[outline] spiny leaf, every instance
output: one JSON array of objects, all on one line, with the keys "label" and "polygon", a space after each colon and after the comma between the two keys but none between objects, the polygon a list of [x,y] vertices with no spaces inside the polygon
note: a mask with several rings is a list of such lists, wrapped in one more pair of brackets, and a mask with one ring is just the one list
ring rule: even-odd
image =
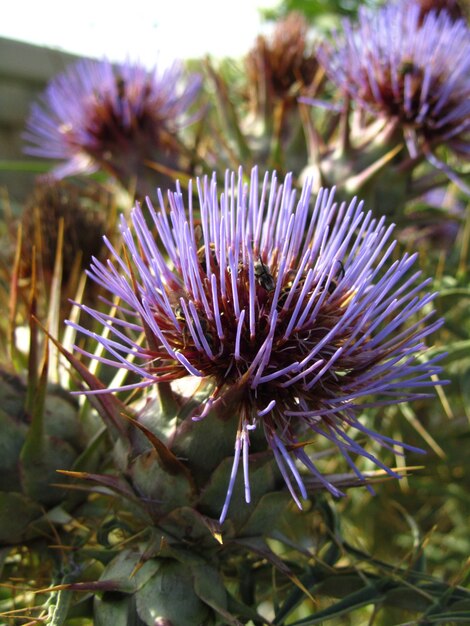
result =
[{"label": "spiny leaf", "polygon": [[48,372],[49,354],[47,344],[46,344],[43,364],[40,375],[33,393],[33,390],[28,388],[28,395],[31,393],[32,404],[30,410],[31,423],[27,433],[24,445],[21,452],[20,457],[23,463],[32,461],[35,459],[41,459],[44,457],[45,443],[46,443],[44,429],[44,410],[48,379]]},{"label": "spiny leaf", "polygon": [[131,424],[141,431],[152,445],[162,465],[168,473],[173,475],[184,474],[189,481],[193,483],[191,475],[187,467],[182,463],[178,459],[171,451],[156,435],[137,420],[125,413],[120,414]]},{"label": "spiny leaf", "polygon": [[291,582],[304,592],[304,594],[314,602],[314,599],[298,577],[294,574],[286,563],[271,550],[266,542],[261,537],[256,537],[252,538],[243,538],[232,540],[235,544],[243,545],[264,558],[291,580]]},{"label": "spiny leaf", "polygon": [[191,566],[191,570],[194,576],[194,589],[197,596],[224,618],[226,624],[233,626],[242,626],[242,623],[228,610],[227,603],[227,593],[219,574],[215,568],[205,564]]},{"label": "spiny leaf", "polygon": [[[88,399],[98,412],[110,429],[112,435],[121,437],[128,442],[128,433],[121,416],[125,409],[124,404],[117,399],[112,393],[106,394],[89,395]],[[106,386],[86,368],[86,366],[60,344],[42,325],[35,317],[37,323],[48,337],[92,390],[97,390],[106,389]]]},{"label": "spiny leaf", "polygon": [[171,179],[180,181],[187,188],[192,178],[184,172],[180,170],[176,170],[156,161],[144,160],[144,164],[151,169],[159,173],[167,176]]},{"label": "spiny leaf", "polygon": [[353,194],[358,192],[362,187],[383,170],[403,148],[403,144],[400,144],[391,149],[391,150],[368,167],[359,174],[351,177],[344,183],[344,187],[347,192]]},{"label": "spiny leaf", "polygon": [[125,580],[117,579],[109,579],[104,580],[85,582],[65,583],[38,590],[36,593],[48,593],[66,590],[75,591],[90,591],[94,592],[119,591],[123,593],[131,593],[135,590],[135,586],[130,583],[126,584]]},{"label": "spiny leaf", "polygon": [[97,474],[85,472],[78,472],[58,469],[57,472],[69,477],[96,483],[97,484],[108,488],[118,494],[137,502],[139,502],[134,493],[127,483],[122,479],[118,477],[106,474]]},{"label": "spiny leaf", "polygon": [[176,528],[184,528],[185,535],[190,536],[194,542],[203,542],[207,536],[207,531],[222,546],[224,542],[221,527],[218,521],[202,514],[192,507],[184,506],[174,510],[158,524],[163,531],[167,531],[169,536],[173,536]]}]

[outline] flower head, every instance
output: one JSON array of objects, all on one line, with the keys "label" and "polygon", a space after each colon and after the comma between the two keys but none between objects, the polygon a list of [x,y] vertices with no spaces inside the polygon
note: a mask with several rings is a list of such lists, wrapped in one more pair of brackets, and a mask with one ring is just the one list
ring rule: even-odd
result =
[{"label": "flower head", "polygon": [[38,156],[66,161],[53,171],[58,178],[77,173],[94,171],[99,167],[107,167],[118,172],[130,159],[149,159],[156,150],[163,154],[177,150],[176,143],[172,135],[184,122],[184,117],[200,90],[200,77],[194,74],[182,85],[182,66],[175,64],[161,72],[147,70],[143,65],[127,63],[115,66],[108,61],[81,60],[51,81],[42,97],[42,103],[33,105],[24,137],[30,144],[26,149],[28,153]]},{"label": "flower head", "polygon": [[322,45],[317,54],[332,81],[359,106],[375,115],[393,121],[402,128],[411,157],[424,154],[437,166],[432,153],[437,146],[445,145],[463,158],[470,157],[470,30],[463,19],[453,20],[447,11],[432,11],[422,16],[419,3],[406,1],[387,5],[377,12],[360,11],[357,25],[345,20],[342,35],[338,34],[334,42]]},{"label": "flower head", "polygon": [[[306,489],[295,460],[299,461],[335,495],[341,493],[319,472],[301,442],[322,436],[334,444],[360,477],[351,455],[362,455],[395,475],[354,439],[354,429],[386,447],[395,442],[367,428],[357,417],[365,406],[381,406],[421,397],[420,390],[432,384],[428,377],[440,369],[432,362],[417,358],[424,348],[423,339],[441,324],[431,320],[433,294],[419,295],[428,282],[420,280],[420,271],[411,272],[416,253],[391,261],[395,243],[391,238],[392,228],[363,210],[363,202],[334,203],[334,191],[321,191],[311,207],[311,182],[307,182],[298,196],[288,175],[283,184],[267,172],[260,187],[256,168],[248,185],[242,174],[227,173],[220,197],[215,177],[196,181],[200,214],[197,219],[191,187],[186,209],[181,191],[168,192],[168,210],[160,193],[158,210],[148,201],[148,219],[139,205],[132,211],[129,224],[122,218],[121,229],[124,257],[108,242],[111,258],[106,265],[95,259],[88,275],[120,300],[114,317],[82,305],[108,332],[100,336],[70,322],[73,327],[97,340],[109,354],[100,358],[104,363],[131,371],[141,379],[120,389],[142,387],[190,376],[212,380],[213,392],[202,403],[192,420],[214,419],[218,409],[232,414],[238,423],[233,469],[221,520],[225,518],[239,462],[242,457],[247,502],[250,494],[248,469],[250,434],[261,428],[294,500],[300,505],[299,494],[306,498]],[[146,337],[139,342],[134,334]]]},{"label": "flower head", "polygon": [[246,68],[248,77],[251,84],[256,90],[268,90],[271,96],[294,103],[298,90],[307,93],[313,82],[318,69],[318,62],[313,52],[309,50],[307,41],[308,25],[304,17],[300,13],[293,12],[278,23],[270,41],[262,36],[258,37],[255,47],[249,53],[246,58]]}]

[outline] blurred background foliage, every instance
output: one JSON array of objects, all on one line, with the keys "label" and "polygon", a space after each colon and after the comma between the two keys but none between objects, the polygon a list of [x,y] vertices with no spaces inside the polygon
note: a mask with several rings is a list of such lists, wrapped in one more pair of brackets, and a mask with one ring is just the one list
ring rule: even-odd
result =
[{"label": "blurred background foliage", "polygon": [[281,0],[274,9],[266,9],[262,11],[263,17],[269,21],[275,21],[286,16],[292,12],[298,12],[304,15],[309,22],[321,28],[330,26],[344,16],[351,17],[355,17],[360,6],[375,8],[384,4],[384,0],[367,0],[363,2],[356,0]]}]

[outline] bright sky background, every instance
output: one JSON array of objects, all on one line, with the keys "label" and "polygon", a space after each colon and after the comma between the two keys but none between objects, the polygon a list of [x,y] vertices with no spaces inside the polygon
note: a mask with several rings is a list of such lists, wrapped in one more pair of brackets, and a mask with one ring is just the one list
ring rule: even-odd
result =
[{"label": "bright sky background", "polygon": [[157,57],[162,62],[177,58],[200,57],[208,53],[215,56],[240,56],[250,48],[262,28],[258,7],[275,7],[277,0],[129,0],[125,2],[117,0],[80,0],[76,3],[69,0],[12,0],[4,4],[0,22],[0,36],[61,49],[82,55],[101,57],[106,56],[113,61],[129,58],[153,65]]}]

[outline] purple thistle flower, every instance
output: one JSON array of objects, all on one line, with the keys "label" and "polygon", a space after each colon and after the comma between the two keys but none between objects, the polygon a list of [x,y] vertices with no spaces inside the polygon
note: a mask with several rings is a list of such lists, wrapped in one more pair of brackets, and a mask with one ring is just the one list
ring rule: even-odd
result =
[{"label": "purple thistle flower", "polygon": [[[431,320],[433,294],[420,295],[430,281],[420,279],[420,271],[411,271],[417,255],[405,253],[402,258],[391,261],[396,242],[391,239],[393,228],[364,211],[362,202],[334,203],[334,191],[321,190],[312,208],[311,181],[306,182],[298,197],[289,174],[280,185],[275,174],[266,173],[260,187],[256,167],[248,184],[241,173],[227,172],[220,197],[215,177],[196,181],[201,219],[196,219],[191,185],[186,209],[181,191],[168,192],[168,210],[160,190],[158,210],[148,201],[148,220],[139,204],[132,210],[129,225],[122,216],[120,227],[125,254],[121,254],[105,239],[112,257],[106,264],[94,259],[88,275],[119,300],[116,317],[82,305],[78,305],[108,331],[102,336],[69,321],[70,326],[95,339],[109,354],[100,357],[79,348],[80,352],[106,364],[128,370],[139,377],[138,382],[105,392],[140,388],[189,376],[211,379],[214,391],[201,405],[192,420],[212,419],[217,409],[233,411],[238,424],[233,467],[221,520],[226,516],[240,460],[243,464],[246,500],[251,500],[248,471],[250,435],[254,429],[262,429],[292,496],[299,506],[307,494],[296,460],[305,466],[335,496],[341,493],[322,475],[304,449],[303,441],[320,435],[336,445],[358,477],[362,477],[351,456],[364,456],[393,476],[397,475],[354,440],[354,430],[389,448],[397,442],[366,427],[357,417],[364,407],[377,407],[424,397],[422,391],[432,386],[430,376],[441,371],[435,361],[420,358],[425,347],[422,341],[442,324]],[[148,224],[152,224],[157,234],[156,240]]]},{"label": "purple thistle flower", "polygon": [[454,20],[447,11],[431,11],[423,16],[419,3],[404,1],[389,4],[376,12],[360,9],[357,25],[345,19],[342,34],[337,33],[334,41],[320,46],[318,56],[331,80],[358,105],[375,116],[380,116],[401,126],[410,155],[414,158],[424,154],[434,166],[444,170],[454,180],[456,175],[434,155],[434,150],[441,145],[445,145],[459,156],[468,159],[470,155],[470,31],[464,19]]},{"label": "purple thistle flower", "polygon": [[187,121],[184,117],[200,90],[201,82],[199,75],[192,74],[184,84],[182,67],[177,63],[161,72],[154,70],[150,71],[141,65],[129,63],[114,65],[108,61],[83,60],[71,66],[51,81],[43,95],[41,104],[33,104],[24,137],[30,144],[25,150],[31,155],[67,161],[52,171],[57,179],[73,174],[94,171],[100,167],[106,167],[119,175],[123,168],[128,171],[127,161],[142,161],[151,157],[155,151],[165,154],[179,151],[174,134]]}]

